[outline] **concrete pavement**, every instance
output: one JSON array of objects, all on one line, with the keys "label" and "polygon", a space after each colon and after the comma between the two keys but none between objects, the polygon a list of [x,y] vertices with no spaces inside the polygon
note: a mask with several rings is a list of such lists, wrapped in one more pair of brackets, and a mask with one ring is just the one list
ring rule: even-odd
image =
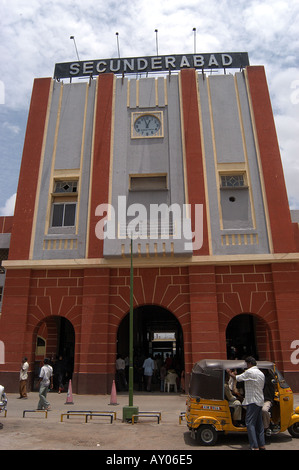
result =
[{"label": "concrete pavement", "polygon": [[[203,450],[243,450],[248,449],[248,440],[246,434],[238,434],[220,435],[216,447],[199,447],[191,438],[184,419],[180,425],[179,420],[180,413],[185,411],[186,395],[171,393],[158,393],[134,392],[134,405],[138,406],[140,411],[161,411],[163,420],[158,424],[155,418],[144,418],[134,425],[122,421],[122,407],[128,405],[128,393],[117,393],[117,405],[110,405],[110,395],[79,395],[73,394],[73,405],[66,404],[67,393],[49,392],[48,397],[52,408],[46,419],[44,413],[26,413],[23,419],[23,410],[36,410],[38,401],[38,392],[31,392],[26,400],[17,398],[19,394],[8,394],[8,409],[6,418],[1,412],[0,420],[4,427],[0,431],[0,450],[94,450],[115,451],[132,450],[179,451],[185,455]],[[288,432],[273,436],[267,440],[267,450],[299,450],[299,439],[292,439]],[[111,425],[108,417],[96,417],[86,423],[84,416],[72,416],[69,420],[65,417],[61,423],[61,415],[69,410],[83,410],[116,411],[116,419]],[[295,394],[294,407],[299,405],[299,394]]]}]

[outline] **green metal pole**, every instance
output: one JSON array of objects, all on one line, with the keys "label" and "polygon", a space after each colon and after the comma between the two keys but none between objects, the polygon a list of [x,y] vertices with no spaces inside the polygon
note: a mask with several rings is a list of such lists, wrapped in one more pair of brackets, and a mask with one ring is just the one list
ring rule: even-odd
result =
[{"label": "green metal pole", "polygon": [[129,406],[133,406],[133,240],[131,237],[131,256],[130,279],[130,302],[129,335]]}]

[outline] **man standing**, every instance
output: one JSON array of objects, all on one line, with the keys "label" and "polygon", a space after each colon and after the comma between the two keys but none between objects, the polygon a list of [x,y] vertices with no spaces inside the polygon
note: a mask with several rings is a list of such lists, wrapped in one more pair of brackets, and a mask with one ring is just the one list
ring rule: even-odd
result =
[{"label": "man standing", "polygon": [[19,387],[20,399],[23,398],[27,398],[27,387],[28,373],[29,365],[27,361],[27,357],[25,357],[22,359],[21,370],[20,368]]},{"label": "man standing", "polygon": [[249,442],[251,450],[265,450],[265,444],[264,429],[262,417],[262,409],[264,402],[264,398],[263,391],[265,379],[264,374],[257,368],[255,359],[250,356],[245,359],[248,368],[242,374],[238,375],[227,369],[228,374],[239,382],[244,380],[245,384],[245,398],[242,405],[246,407],[246,417],[245,421],[247,429]]},{"label": "man standing", "polygon": [[48,358],[44,358],[44,364],[40,371],[39,379],[38,383],[39,387],[39,401],[37,409],[42,410],[42,409],[49,410],[50,410],[50,404],[47,400],[47,393],[50,385],[51,390],[53,387],[53,369]]},{"label": "man standing", "polygon": [[146,387],[146,389],[149,393],[151,390],[151,385],[152,377],[154,369],[154,362],[151,356],[150,354],[146,360],[145,360],[143,364]]},{"label": "man standing", "polygon": [[125,372],[125,361],[122,355],[117,356],[116,365],[116,386],[118,391],[128,390],[128,387]]}]

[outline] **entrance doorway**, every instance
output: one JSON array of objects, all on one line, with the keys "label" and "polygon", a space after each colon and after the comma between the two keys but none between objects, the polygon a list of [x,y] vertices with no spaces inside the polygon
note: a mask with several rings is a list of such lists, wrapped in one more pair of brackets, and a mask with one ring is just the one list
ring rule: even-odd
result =
[{"label": "entrance doorway", "polygon": [[[174,368],[179,378],[184,370],[184,353],[183,334],[181,326],[179,322],[175,316],[165,308],[154,305],[144,305],[134,309],[133,316],[133,338],[134,360],[134,386],[139,390],[141,386],[140,381],[140,374],[136,371],[142,367],[144,359],[151,355],[155,362],[156,368],[155,377],[153,377],[153,389],[159,390],[160,384],[160,377],[159,370],[162,364],[167,360],[168,368]],[[122,321],[118,329],[117,344],[117,354],[125,358],[129,356],[129,314],[127,314]]]},{"label": "entrance doorway", "polygon": [[68,380],[71,379],[74,369],[75,333],[74,329],[70,321],[64,317],[56,316],[48,317],[39,325],[35,341],[35,351],[34,374],[34,387],[38,379],[40,368],[45,357],[49,358],[54,370],[54,389],[59,389],[59,385],[60,380],[58,376],[58,369],[61,369],[61,379],[66,390]]},{"label": "entrance doorway", "polygon": [[240,314],[233,318],[229,323],[227,327],[226,332],[227,355],[228,359],[243,359],[249,355],[259,359],[256,337],[256,332],[257,318],[250,314]]}]

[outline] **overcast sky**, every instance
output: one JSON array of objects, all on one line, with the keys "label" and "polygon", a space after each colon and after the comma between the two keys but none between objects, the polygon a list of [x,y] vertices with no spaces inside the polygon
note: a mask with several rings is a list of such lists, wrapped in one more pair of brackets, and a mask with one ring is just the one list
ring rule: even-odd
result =
[{"label": "overcast sky", "polygon": [[103,59],[118,56],[116,31],[119,35],[120,56],[125,57],[156,55],[156,29],[158,29],[158,39],[159,55],[192,53],[194,49],[194,37],[193,28],[196,28],[196,53],[223,52],[248,52],[251,65],[264,65],[269,86],[291,209],[299,209],[299,155],[298,148],[299,126],[299,0],[176,0],[0,0],[0,62],[1,66],[0,87],[0,215],[12,215],[17,187],[25,132],[33,81],[37,77],[52,77],[55,63],[73,61],[77,59],[74,41],[69,38],[74,35],[80,60]]}]

